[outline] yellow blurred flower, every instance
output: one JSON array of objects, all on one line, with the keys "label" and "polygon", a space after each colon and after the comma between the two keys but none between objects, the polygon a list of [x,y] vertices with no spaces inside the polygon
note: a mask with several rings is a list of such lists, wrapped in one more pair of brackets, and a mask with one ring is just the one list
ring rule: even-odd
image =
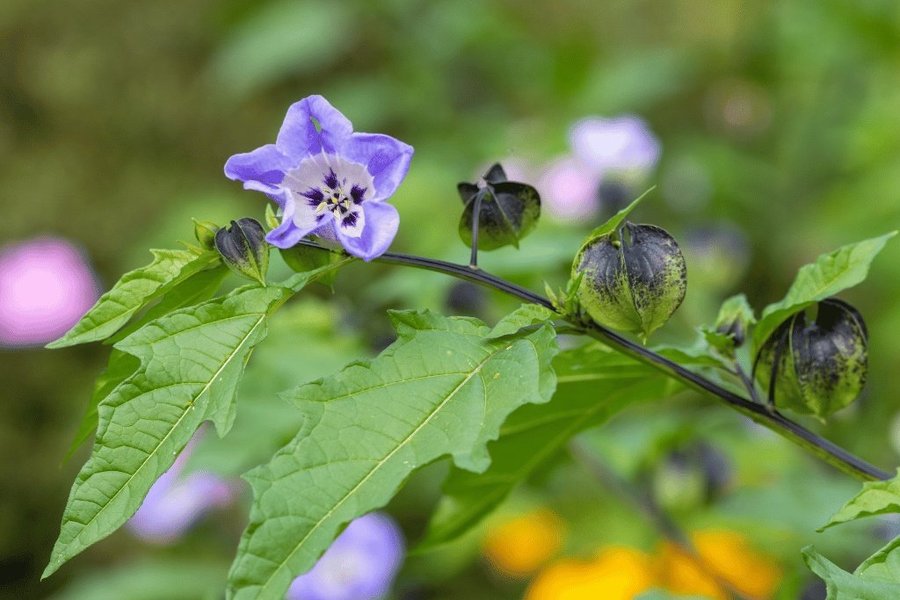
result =
[{"label": "yellow blurred flower", "polygon": [[639,594],[654,587],[655,582],[653,562],[650,556],[637,550],[624,547],[609,547],[601,552],[594,560],[584,561],[570,559],[558,561],[544,570],[532,583],[525,595],[525,600],[630,600]]},{"label": "yellow blurred flower", "polygon": [[747,598],[753,600],[766,600],[772,597],[781,579],[781,570],[777,564],[754,551],[743,536],[735,532],[715,530],[692,533],[691,539],[702,564],[671,543],[664,544],[660,552],[658,563],[659,584],[674,593],[700,595],[718,600],[728,600],[730,596],[725,588],[729,586]]},{"label": "yellow blurred flower", "polygon": [[562,543],[564,526],[562,520],[550,510],[542,509],[518,517],[490,530],[483,543],[483,553],[496,570],[508,576],[520,578],[531,574],[557,553]]}]

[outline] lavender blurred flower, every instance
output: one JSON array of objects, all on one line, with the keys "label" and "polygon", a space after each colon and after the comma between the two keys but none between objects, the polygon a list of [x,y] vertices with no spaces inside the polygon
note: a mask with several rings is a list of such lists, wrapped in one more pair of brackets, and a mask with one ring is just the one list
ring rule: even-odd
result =
[{"label": "lavender blurred flower", "polygon": [[288,591],[287,600],[375,600],[383,597],[387,594],[402,563],[404,552],[404,542],[399,528],[389,516],[379,513],[371,513],[352,521],[310,571],[296,578]]},{"label": "lavender blurred flower", "polygon": [[537,187],[541,191],[545,206],[550,214],[561,220],[580,221],[594,217],[599,211],[608,217],[622,207],[621,197],[622,187],[641,179],[656,166],[660,152],[660,144],[642,119],[630,114],[612,118],[589,117],[576,122],[570,130],[569,139],[573,154],[555,159],[546,167]]},{"label": "lavender blurred flower", "polygon": [[290,107],[274,144],[268,144],[248,153],[233,155],[225,164],[226,177],[244,182],[244,188],[265,192],[281,208],[282,224],[267,234],[267,241],[278,248],[290,248],[310,234],[339,242],[351,254],[368,261],[384,253],[393,241],[399,225],[399,216],[395,208],[385,202],[395,191],[407,173],[413,152],[412,147],[389,136],[380,134],[354,133],[350,121],[321,96],[310,96],[295,103]]},{"label": "lavender blurred flower", "polygon": [[632,115],[625,115],[608,119],[597,117],[591,117],[583,119],[574,124],[570,131],[570,144],[576,157],[596,174],[601,176],[611,171],[648,171],[656,165],[660,152],[659,142],[642,119]]},{"label": "lavender blurred flower", "polygon": [[29,240],[0,249],[0,346],[24,346],[44,344],[60,336],[79,320],[98,298],[99,291],[95,277],[85,258],[75,247],[65,240],[47,237]]},{"label": "lavender blurred flower", "polygon": [[234,499],[238,492],[237,486],[211,473],[197,472],[182,477],[185,465],[202,434],[198,433],[188,444],[168,471],[161,476],[151,488],[140,508],[128,522],[128,528],[138,537],[148,542],[162,544],[171,543],[181,536],[194,522],[210,509],[226,505]]}]

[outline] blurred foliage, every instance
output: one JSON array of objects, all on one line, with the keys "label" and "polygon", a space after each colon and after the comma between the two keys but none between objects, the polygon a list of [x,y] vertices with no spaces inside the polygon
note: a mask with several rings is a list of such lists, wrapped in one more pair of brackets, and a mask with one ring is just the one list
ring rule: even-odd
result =
[{"label": "blurred foliage", "polygon": [[[566,129],[578,117],[633,112],[645,118],[663,143],[655,194],[637,210],[639,220],[662,225],[682,242],[688,265],[688,298],[659,338],[686,340],[695,326],[712,322],[723,297],[744,290],[756,309],[783,296],[797,268],[827,250],[895,228],[900,219],[900,5],[892,0],[791,0],[784,2],[665,0],[628,2],[439,1],[185,0],[175,3],[125,3],[108,0],[5,0],[0,6],[0,242],[53,232],[82,244],[105,282],[147,261],[146,248],[192,239],[190,216],[222,223],[241,216],[262,217],[263,196],[241,190],[220,173],[226,157],[270,141],[291,101],[321,92],[363,131],[386,131],[417,148],[411,171],[394,200],[404,220],[394,249],[464,262],[468,251],[458,240],[456,183],[477,177],[490,162],[513,156],[536,165],[566,151]],[[1,351],[0,366],[5,401],[0,402],[0,598],[44,597],[68,584],[73,598],[103,572],[109,583],[152,576],[172,560],[194,555],[201,578],[228,563],[245,509],[200,527],[172,549],[143,548],[121,533],[39,586],[36,577],[46,561],[78,457],[60,470],[58,466],[108,349],[90,349]],[[808,542],[850,571],[877,546],[890,522],[851,524],[840,534],[813,532],[859,487],[719,406],[687,396],[671,405],[641,405],[591,436],[607,460],[640,485],[662,477],[670,455],[704,439],[730,459],[732,480],[714,496],[674,499],[675,514],[684,527],[728,526],[772,552],[787,571],[782,598],[796,597],[812,577],[801,564],[799,548]],[[900,423],[890,374],[900,356],[900,243],[889,244],[865,285],[845,294],[869,324],[871,367],[867,396],[822,431],[826,436],[885,467],[897,463]],[[314,294],[329,301],[328,327],[359,333],[328,336],[327,370],[361,356],[359,346],[384,347],[387,307],[444,308],[453,283],[436,275],[357,265],[337,280],[335,296],[322,287]],[[564,457],[508,502],[508,513],[549,504],[564,518],[570,533],[562,553],[587,557],[606,544],[623,543],[650,550],[659,535],[621,500]],[[524,588],[477,561],[478,541],[468,538],[455,547],[410,558],[397,586],[402,598],[515,598]],[[595,223],[564,225],[545,218],[518,251],[508,248],[481,256],[482,266],[537,290],[562,283],[583,236]],[[442,465],[411,479],[394,509],[412,540],[421,533],[437,494]],[[261,352],[250,365],[277,370],[281,390],[321,373],[277,364]],[[493,320],[514,305],[490,292],[466,306]]]}]

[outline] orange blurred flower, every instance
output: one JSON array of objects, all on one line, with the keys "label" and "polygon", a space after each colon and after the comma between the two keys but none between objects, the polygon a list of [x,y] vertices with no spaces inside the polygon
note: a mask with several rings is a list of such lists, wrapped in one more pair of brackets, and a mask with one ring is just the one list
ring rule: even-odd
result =
[{"label": "orange blurred flower", "polygon": [[781,570],[776,563],[754,551],[743,536],[734,532],[719,530],[711,530],[693,533],[691,539],[699,557],[699,561],[671,543],[664,544],[659,554],[658,571],[660,585],[673,592],[683,594],[697,594],[718,600],[728,600],[730,596],[725,588],[729,586],[746,598],[754,600],[767,600],[773,596],[781,579]]},{"label": "orange blurred flower", "polygon": [[557,553],[562,543],[564,524],[556,514],[546,509],[541,509],[510,520],[489,531],[483,543],[483,553],[496,570],[510,577],[520,578],[531,574]]},{"label": "orange blurred flower", "polygon": [[558,561],[544,570],[533,582],[526,593],[525,600],[629,600],[655,586],[655,573],[652,559],[649,555],[634,549],[623,547],[610,547],[603,550],[594,560],[586,561],[568,559]]}]

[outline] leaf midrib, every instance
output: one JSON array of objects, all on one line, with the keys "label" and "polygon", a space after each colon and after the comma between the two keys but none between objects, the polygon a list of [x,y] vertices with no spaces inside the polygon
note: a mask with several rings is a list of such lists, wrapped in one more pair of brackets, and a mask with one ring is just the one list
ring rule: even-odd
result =
[{"label": "leaf midrib", "polygon": [[[226,358],[220,367],[198,393],[192,398],[187,407],[166,434],[147,456],[139,466],[94,515],[90,520],[84,523],[80,531],[67,546],[71,546],[72,542],[80,541],[81,536],[131,482],[146,465],[152,456],[156,455],[160,448],[169,438],[186,416],[190,413],[190,409],[199,398],[210,389],[213,383],[227,366],[230,363],[266,317],[266,313],[261,313],[258,319],[236,347]],[[62,564],[58,560],[53,562],[57,567]],[[52,571],[43,576],[48,576]]]},{"label": "leaf midrib", "polygon": [[503,350],[498,348],[498,351],[490,353],[449,393],[407,437],[373,467],[357,484],[342,496],[338,502],[334,504],[324,516],[318,520],[302,539],[298,542],[284,560],[279,563],[260,588],[259,595],[263,594],[274,579],[276,574],[281,571],[306,542],[343,504],[349,498],[354,494],[400,450],[414,438],[475,375],[479,374],[485,364]]}]

